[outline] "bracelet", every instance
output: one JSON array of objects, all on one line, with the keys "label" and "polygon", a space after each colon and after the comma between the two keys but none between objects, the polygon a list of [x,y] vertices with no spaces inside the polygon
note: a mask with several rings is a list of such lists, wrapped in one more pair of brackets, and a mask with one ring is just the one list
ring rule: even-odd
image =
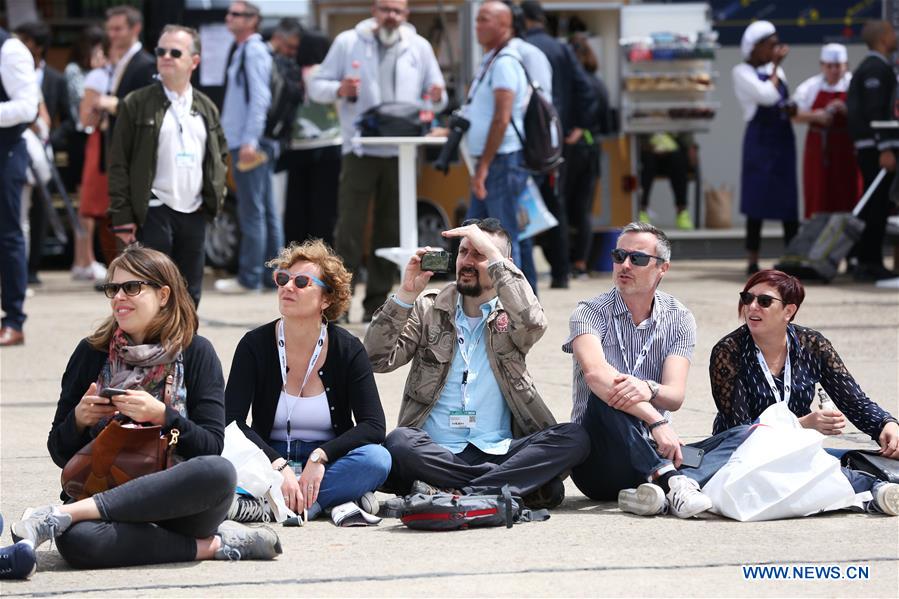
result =
[{"label": "bracelet", "polygon": [[664,418],[660,420],[655,422],[650,425],[649,424],[648,430],[650,431],[654,430],[654,429],[666,424],[670,424],[668,420]]},{"label": "bracelet", "polygon": [[289,466],[289,461],[285,460],[285,461],[282,465],[275,469],[278,472],[282,472],[283,470]]}]

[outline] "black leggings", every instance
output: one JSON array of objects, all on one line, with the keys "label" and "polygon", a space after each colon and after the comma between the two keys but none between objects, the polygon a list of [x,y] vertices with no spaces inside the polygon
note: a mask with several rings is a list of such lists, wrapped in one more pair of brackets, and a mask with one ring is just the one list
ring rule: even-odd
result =
[{"label": "black leggings", "polygon": [[[746,250],[753,252],[758,252],[761,244],[761,236],[762,220],[758,219],[746,218]],[[799,227],[798,221],[782,221],[784,233],[784,246],[788,245],[797,232]]]},{"label": "black leggings", "polygon": [[176,465],[170,469],[136,479],[93,497],[101,514],[101,520],[84,521],[74,524],[56,540],[59,551],[70,565],[77,568],[104,568],[191,561],[196,560],[196,540],[212,536],[226,516],[234,496],[236,484],[236,472],[229,461],[219,456],[200,456]]}]

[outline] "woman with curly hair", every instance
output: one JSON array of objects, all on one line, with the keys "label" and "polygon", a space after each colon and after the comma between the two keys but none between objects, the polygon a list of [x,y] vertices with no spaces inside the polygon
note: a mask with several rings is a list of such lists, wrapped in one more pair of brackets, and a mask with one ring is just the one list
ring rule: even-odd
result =
[{"label": "woman with curly hair", "polygon": [[[281,487],[287,506],[298,514],[306,510],[308,519],[314,519],[326,509],[359,499],[380,486],[388,476],[391,464],[389,452],[380,445],[385,437],[385,419],[369,359],[361,342],[349,332],[333,323],[348,309],[351,298],[351,276],[340,257],[318,238],[284,248],[267,266],[273,268],[281,317],[247,333],[236,347],[225,395],[227,422],[236,421],[247,437],[263,450],[284,479]],[[232,508],[232,517],[242,520],[263,519],[250,514],[252,505],[244,510],[238,500]],[[377,505],[369,496],[362,507],[369,510]],[[252,408],[252,426],[245,423]]]}]

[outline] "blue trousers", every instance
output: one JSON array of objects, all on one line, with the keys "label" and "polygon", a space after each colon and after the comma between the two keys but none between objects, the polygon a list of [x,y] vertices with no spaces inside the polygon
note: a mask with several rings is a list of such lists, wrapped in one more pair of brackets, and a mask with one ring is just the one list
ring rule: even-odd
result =
[{"label": "blue trousers", "polygon": [[[352,450],[341,458],[325,464],[326,470],[317,499],[320,509],[311,511],[308,517],[313,518],[322,510],[357,499],[366,493],[375,490],[382,485],[389,475],[391,467],[391,455],[382,445],[368,444]],[[304,464],[312,452],[323,443],[320,442],[291,441],[289,454],[286,441],[269,440],[269,445],[289,461]]]},{"label": "blue trousers", "polygon": [[466,218],[484,218],[490,217],[497,218],[509,234],[512,241],[512,260],[517,265],[522,264],[517,233],[519,229],[517,216],[520,197],[525,188],[528,174],[523,165],[523,155],[521,151],[504,154],[497,154],[491,162],[485,184],[487,195],[484,200],[479,200],[472,194]]},{"label": "blue trousers", "polygon": [[[274,164],[274,152],[272,147],[264,143],[259,148],[265,151],[269,158],[267,162],[249,171],[241,172],[235,168],[233,174],[237,189],[237,211],[241,231],[240,254],[238,262],[238,281],[246,288],[257,289],[264,284],[274,285],[271,281],[271,270],[264,267],[264,262],[274,257],[283,246],[283,227],[276,208],[272,188],[272,179]],[[232,164],[237,165],[239,151],[234,149],[231,152]]]},{"label": "blue trousers", "polygon": [[3,312],[2,327],[9,327],[21,331],[25,322],[24,303],[27,286],[27,253],[24,235],[21,224],[22,189],[25,181],[28,158],[24,139],[10,146],[0,148],[0,306]]}]

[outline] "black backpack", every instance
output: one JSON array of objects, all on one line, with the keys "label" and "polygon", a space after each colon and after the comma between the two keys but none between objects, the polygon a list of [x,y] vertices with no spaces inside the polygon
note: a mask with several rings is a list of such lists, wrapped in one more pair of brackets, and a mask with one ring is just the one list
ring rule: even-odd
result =
[{"label": "black backpack", "polygon": [[542,521],[550,518],[547,510],[531,510],[524,508],[521,498],[512,496],[507,484],[502,489],[482,494],[457,495],[443,492],[432,495],[414,494],[405,497],[399,520],[411,529],[436,531],[461,530],[470,528],[504,526],[509,529],[517,522]]},{"label": "black backpack", "polygon": [[[292,133],[297,111],[304,98],[302,71],[298,64],[289,58],[273,53],[272,57],[273,61],[270,80],[271,102],[266,117],[264,137],[275,140],[285,146],[289,141]],[[244,62],[246,51],[241,54],[237,75],[243,79],[245,102],[249,103],[250,96],[248,79],[246,75]]]},{"label": "black backpack", "polygon": [[524,71],[531,90],[531,96],[523,116],[523,133],[515,124],[514,118],[510,121],[523,147],[525,167],[536,173],[548,173],[559,167],[564,161],[562,156],[564,136],[560,119],[556,110],[550,101],[543,97],[539,83],[532,79],[521,60],[516,58]]},{"label": "black backpack", "polygon": [[360,115],[356,123],[362,136],[369,137],[393,137],[422,136],[427,132],[420,118],[421,107],[416,104],[401,102],[387,102],[370,108]]}]

